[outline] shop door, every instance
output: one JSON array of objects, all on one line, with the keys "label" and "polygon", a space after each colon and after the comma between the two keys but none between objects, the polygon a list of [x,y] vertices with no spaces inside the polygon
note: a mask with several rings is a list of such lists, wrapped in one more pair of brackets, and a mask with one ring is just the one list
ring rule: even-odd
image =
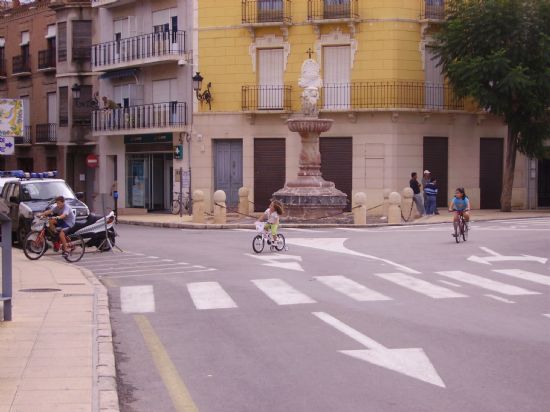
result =
[{"label": "shop door", "polygon": [[285,145],[285,139],[281,138],[275,138],[271,139],[254,139],[254,210],[257,212],[264,212],[268,207],[271,199],[274,192],[284,187],[285,181],[286,164]]},{"label": "shop door", "polygon": [[172,161],[169,154],[159,153],[157,154],[129,154],[127,160],[127,199],[128,207],[133,208],[142,208],[153,211],[168,209],[170,197],[169,186],[166,182],[172,177],[166,173],[170,169]]},{"label": "shop door", "polygon": [[238,189],[243,185],[243,171],[242,140],[218,140],[214,142],[214,160],[215,190],[223,190],[226,194],[226,202],[228,207],[235,207],[238,203]]},{"label": "shop door", "polygon": [[335,183],[337,189],[343,192],[347,195],[348,201],[345,211],[351,211],[350,202],[352,191],[352,166],[353,146],[351,137],[320,137],[321,168],[322,175],[324,179]]},{"label": "shop door", "polygon": [[480,138],[480,209],[500,209],[500,198],[502,190],[503,170],[503,139],[499,138]]},{"label": "shop door", "polygon": [[539,160],[538,169],[538,207],[550,207],[550,159],[543,159]]},{"label": "shop door", "polygon": [[419,172],[420,175],[424,170],[428,170],[431,172],[431,176],[437,180],[438,193],[437,198],[437,207],[444,207],[448,206],[448,137],[424,137],[423,150],[423,170]]}]

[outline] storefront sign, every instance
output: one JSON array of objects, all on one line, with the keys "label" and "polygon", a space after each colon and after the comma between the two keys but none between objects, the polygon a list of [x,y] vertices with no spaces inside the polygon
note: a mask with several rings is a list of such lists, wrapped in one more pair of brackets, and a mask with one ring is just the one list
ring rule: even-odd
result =
[{"label": "storefront sign", "polygon": [[173,133],[166,133],[164,134],[154,134],[132,135],[128,135],[124,136],[124,144],[140,144],[163,143],[172,143],[173,139]]}]

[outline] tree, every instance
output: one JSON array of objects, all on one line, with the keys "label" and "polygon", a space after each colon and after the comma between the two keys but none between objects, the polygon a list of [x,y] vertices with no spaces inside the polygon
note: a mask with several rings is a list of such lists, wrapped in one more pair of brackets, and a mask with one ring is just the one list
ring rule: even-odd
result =
[{"label": "tree", "polygon": [[540,157],[543,152],[545,139],[550,137],[550,0],[449,0],[446,20],[435,38],[436,55],[444,73],[458,96],[475,98],[481,108],[504,119],[508,127],[501,204],[501,211],[511,212],[512,191],[517,150],[530,157]]}]

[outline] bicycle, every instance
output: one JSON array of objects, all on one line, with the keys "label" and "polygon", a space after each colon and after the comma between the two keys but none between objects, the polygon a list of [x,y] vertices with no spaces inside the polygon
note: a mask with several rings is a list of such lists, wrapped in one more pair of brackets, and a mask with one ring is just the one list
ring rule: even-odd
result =
[{"label": "bicycle", "polygon": [[[61,245],[58,233],[53,234],[49,229],[48,218],[43,218],[35,217],[31,227],[31,231],[26,237],[23,243],[23,250],[26,257],[31,260],[37,260],[43,256],[48,248],[52,248],[56,252],[61,251]],[[78,262],[83,256],[85,252],[85,242],[82,236],[73,234],[66,234],[67,244],[67,254],[64,255],[65,260],[72,263]]]},{"label": "bicycle", "polygon": [[467,241],[469,229],[468,223],[465,219],[464,215],[464,211],[460,211],[454,210],[451,212],[457,212],[458,216],[458,224],[456,229],[455,227],[455,232],[453,235],[455,238],[456,243],[460,243],[460,239],[462,236],[463,241]]},{"label": "bicycle", "polygon": [[254,238],[252,244],[253,249],[255,253],[261,253],[264,249],[266,242],[270,247],[271,251],[275,250],[280,251],[286,250],[286,243],[284,235],[278,233],[275,241],[273,241],[272,236],[270,231],[265,231],[265,223],[261,222],[256,222],[256,229],[259,233]]},{"label": "bicycle", "polygon": [[175,198],[172,202],[171,211],[171,213],[176,215],[180,213],[180,209],[183,204],[183,209],[184,211],[189,212],[190,208],[190,199],[188,195],[182,195],[181,200],[180,202],[180,192],[175,192],[176,197]]}]

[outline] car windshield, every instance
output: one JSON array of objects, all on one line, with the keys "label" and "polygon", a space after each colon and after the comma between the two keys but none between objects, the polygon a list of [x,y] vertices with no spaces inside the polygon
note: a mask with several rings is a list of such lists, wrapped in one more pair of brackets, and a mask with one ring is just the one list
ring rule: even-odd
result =
[{"label": "car windshield", "polygon": [[51,200],[59,196],[62,196],[66,198],[75,198],[75,195],[65,182],[59,181],[39,181],[35,182],[29,182],[21,186],[21,201],[38,200]]}]

